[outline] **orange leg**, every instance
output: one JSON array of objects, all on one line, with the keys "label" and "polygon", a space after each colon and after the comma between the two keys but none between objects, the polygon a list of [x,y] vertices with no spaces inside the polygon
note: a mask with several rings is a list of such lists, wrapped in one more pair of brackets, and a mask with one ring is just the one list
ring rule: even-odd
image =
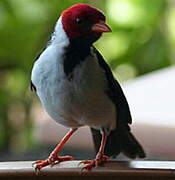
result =
[{"label": "orange leg", "polygon": [[93,160],[87,161],[83,161],[79,163],[82,164],[87,164],[86,166],[81,169],[83,170],[90,170],[94,167],[96,167],[100,165],[102,163],[108,160],[109,158],[105,155],[104,154],[105,145],[106,145],[107,136],[104,132],[102,135],[102,137],[101,144],[98,152],[95,159]]},{"label": "orange leg", "polygon": [[35,171],[39,171],[42,168],[49,165],[54,165],[56,163],[64,161],[73,160],[74,160],[74,158],[70,156],[61,156],[63,157],[58,156],[58,154],[69,139],[72,135],[77,129],[71,129],[63,138],[53,151],[51,153],[48,158],[49,159],[34,162],[33,164],[35,167]]}]

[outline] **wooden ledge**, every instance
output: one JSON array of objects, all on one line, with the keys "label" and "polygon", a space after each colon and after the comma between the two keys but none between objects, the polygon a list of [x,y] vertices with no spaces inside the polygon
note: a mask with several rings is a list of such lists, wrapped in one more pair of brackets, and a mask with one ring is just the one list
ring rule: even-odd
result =
[{"label": "wooden ledge", "polygon": [[24,180],[33,179],[48,179],[52,178],[52,180],[58,179],[60,180],[73,179],[71,180],[78,179],[82,179],[82,175],[86,179],[93,179],[98,180],[98,179],[102,180],[108,177],[114,177],[118,180],[125,180],[129,178],[130,180],[135,179],[140,180],[155,179],[153,180],[160,179],[165,180],[171,179],[175,179],[175,161],[110,161],[106,163],[101,167],[95,168],[88,172],[81,172],[81,168],[78,165],[80,161],[74,161],[64,162],[57,164],[52,167],[46,167],[41,170],[37,175],[32,166],[32,162],[27,161],[25,162],[0,162],[0,179],[26,179]]}]

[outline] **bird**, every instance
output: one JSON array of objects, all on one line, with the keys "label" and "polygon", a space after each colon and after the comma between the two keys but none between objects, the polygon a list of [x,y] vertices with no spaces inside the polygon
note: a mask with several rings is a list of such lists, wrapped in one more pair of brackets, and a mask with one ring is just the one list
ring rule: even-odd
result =
[{"label": "bird", "polygon": [[51,153],[47,159],[43,160],[34,161],[35,170],[39,170],[46,166],[55,164],[64,161],[74,160],[73,156],[59,156],[60,151],[77,129],[83,126],[88,126],[91,130],[96,150],[96,159],[80,161],[84,165],[83,169],[90,170],[95,167],[99,166],[106,161],[112,156],[114,157],[121,153],[132,159],[137,157],[141,158],[145,158],[145,153],[142,147],[131,132],[130,125],[132,122],[132,118],[127,100],[119,83],[114,77],[110,68],[99,51],[92,45],[101,37],[103,33],[112,31],[110,27],[105,23],[106,18],[103,12],[95,7],[81,3],[72,5],[62,12],[56,23],[54,30],[49,41],[43,51],[37,57],[34,63],[31,74],[31,89],[36,91],[42,105],[51,118],[70,129],[67,133]]}]

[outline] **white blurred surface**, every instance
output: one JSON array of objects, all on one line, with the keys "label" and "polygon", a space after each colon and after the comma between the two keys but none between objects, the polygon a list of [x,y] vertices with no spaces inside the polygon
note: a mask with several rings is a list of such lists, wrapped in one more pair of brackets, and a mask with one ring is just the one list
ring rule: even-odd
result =
[{"label": "white blurred surface", "polygon": [[123,87],[124,91],[129,103],[133,119],[133,124],[132,129],[144,147],[149,157],[149,155],[156,157],[162,158],[175,159],[175,144],[173,140],[175,139],[175,67],[173,67],[164,69],[138,78],[132,81],[126,83]]},{"label": "white blurred surface", "polygon": [[171,121],[173,126],[173,120],[174,122],[174,127],[175,125],[175,71],[175,67],[171,67],[173,68],[168,68],[163,70],[152,73],[136,79],[125,84],[124,88],[125,92],[126,95],[129,102],[131,111],[134,119],[140,119],[140,122],[151,124],[150,123],[157,125],[157,123],[160,125],[167,126],[169,127]]}]

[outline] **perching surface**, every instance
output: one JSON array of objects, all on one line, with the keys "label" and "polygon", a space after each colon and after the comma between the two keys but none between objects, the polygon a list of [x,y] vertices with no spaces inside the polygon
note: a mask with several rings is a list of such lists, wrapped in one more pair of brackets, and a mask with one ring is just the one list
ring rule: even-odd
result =
[{"label": "perching surface", "polygon": [[72,179],[70,180],[79,179],[90,179],[88,180],[95,179],[97,180],[100,179],[102,180],[108,177],[113,178],[117,178],[118,180],[135,179],[140,180],[155,179],[175,179],[175,161],[110,161],[104,164],[102,167],[94,168],[90,172],[85,171],[81,172],[81,167],[78,165],[80,161],[74,161],[64,162],[57,164],[52,167],[46,167],[42,169],[37,175],[32,166],[32,162],[27,161],[25,162],[0,162],[0,179],[48,179],[52,178],[52,180],[57,179],[61,180]]}]

